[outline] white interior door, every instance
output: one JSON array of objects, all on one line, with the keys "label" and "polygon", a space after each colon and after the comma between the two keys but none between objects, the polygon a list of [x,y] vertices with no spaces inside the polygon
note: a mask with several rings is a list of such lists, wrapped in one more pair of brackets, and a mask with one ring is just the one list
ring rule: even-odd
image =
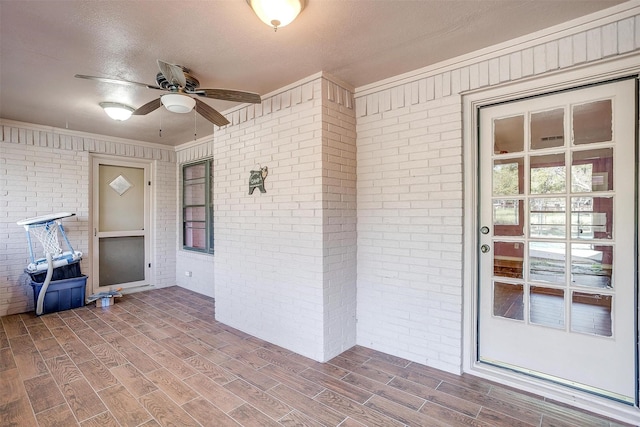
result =
[{"label": "white interior door", "polygon": [[149,265],[149,185],[150,165],[134,162],[120,161],[96,157],[93,161],[93,181],[94,185],[93,198],[93,284],[94,292],[106,288],[129,288],[146,284]]},{"label": "white interior door", "polygon": [[636,381],[635,313],[636,308],[636,225],[635,80],[617,82],[480,108],[479,247],[479,284],[478,353],[480,361],[500,366],[629,403],[635,403]]}]

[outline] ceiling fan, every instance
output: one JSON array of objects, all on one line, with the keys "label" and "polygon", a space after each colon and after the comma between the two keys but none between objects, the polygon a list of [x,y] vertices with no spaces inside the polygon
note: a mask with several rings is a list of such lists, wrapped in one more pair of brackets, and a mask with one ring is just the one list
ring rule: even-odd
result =
[{"label": "ceiling fan", "polygon": [[145,115],[157,109],[163,104],[170,111],[180,113],[188,113],[195,107],[195,111],[217,126],[223,126],[230,123],[223,115],[207,104],[189,95],[197,95],[201,97],[244,103],[261,103],[261,96],[255,93],[225,89],[209,89],[199,88],[199,81],[190,74],[189,68],[157,60],[160,71],[156,76],[157,86],[126,80],[76,74],[75,77],[109,83],[138,86],[169,92],[161,97],[147,103],[133,111],[132,115]]}]

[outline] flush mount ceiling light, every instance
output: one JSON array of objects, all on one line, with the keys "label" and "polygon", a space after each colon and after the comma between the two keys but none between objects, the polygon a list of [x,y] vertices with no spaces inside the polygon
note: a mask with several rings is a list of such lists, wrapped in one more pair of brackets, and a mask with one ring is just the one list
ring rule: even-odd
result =
[{"label": "flush mount ceiling light", "polygon": [[275,32],[280,27],[284,27],[293,21],[306,6],[306,0],[247,0],[247,2],[251,7],[259,18],[266,24],[274,28]]},{"label": "flush mount ceiling light", "polygon": [[124,104],[113,102],[103,102],[99,104],[110,118],[117,121],[124,121],[130,118],[134,110],[135,109]]},{"label": "flush mount ceiling light", "polygon": [[161,101],[167,110],[177,113],[188,113],[195,107],[196,101],[191,97],[183,94],[177,93],[172,93],[161,96]]}]

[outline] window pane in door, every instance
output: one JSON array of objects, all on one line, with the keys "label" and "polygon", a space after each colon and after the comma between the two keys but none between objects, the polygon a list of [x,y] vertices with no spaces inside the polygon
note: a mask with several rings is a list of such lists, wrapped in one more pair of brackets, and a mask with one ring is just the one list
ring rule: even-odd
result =
[{"label": "window pane in door", "polygon": [[578,286],[598,288],[612,288],[612,279],[613,246],[609,245],[590,244],[580,243],[573,243],[571,246],[571,274],[572,284]]},{"label": "window pane in door", "polygon": [[565,243],[535,242],[529,242],[529,279],[533,281],[544,282],[561,285],[565,285],[565,271],[566,249]]},{"label": "window pane in door", "polygon": [[[98,168],[98,183],[99,187],[98,198],[98,208],[99,212],[98,231],[105,232],[139,231],[145,229],[145,195],[144,168],[140,168],[119,166],[100,164]],[[120,187],[118,183],[125,186]]]},{"label": "window pane in door", "polygon": [[516,199],[495,199],[493,203],[493,218],[494,236],[524,236],[524,214],[523,201]]},{"label": "window pane in door", "polygon": [[564,238],[566,235],[566,202],[565,198],[530,198],[529,223],[530,237],[539,238]]},{"label": "window pane in door", "polygon": [[494,154],[503,154],[521,152],[524,150],[524,116],[522,115],[494,120]]},{"label": "window pane in door", "polygon": [[494,243],[494,275],[497,276],[515,278],[523,278],[524,242],[502,242],[498,241]]},{"label": "window pane in door", "polygon": [[531,134],[531,149],[533,150],[557,147],[562,147],[565,141],[564,134],[564,109],[563,108],[534,113],[531,114],[530,130]]},{"label": "window pane in door", "polygon": [[597,239],[604,239],[611,240],[613,229],[613,197],[571,197],[571,237],[574,239],[586,240]]},{"label": "window pane in door", "polygon": [[523,158],[512,158],[510,159],[500,159],[494,160],[492,179],[493,193],[494,196],[511,196],[523,194],[524,190],[524,179]]},{"label": "window pane in door", "polygon": [[530,156],[530,194],[543,194],[564,193],[566,188],[566,176],[565,157],[563,153],[540,156]]},{"label": "window pane in door", "polygon": [[574,151],[572,154],[571,179],[571,189],[572,193],[603,191],[609,191],[613,190],[613,148],[601,148],[603,149]]},{"label": "window pane in door", "polygon": [[530,308],[529,319],[531,323],[560,329],[564,328],[565,320],[565,314],[564,291],[560,289],[532,286],[530,289],[529,300],[530,298]]},{"label": "window pane in door", "polygon": [[612,141],[613,136],[612,125],[612,103],[610,99],[577,105],[573,107],[573,130],[574,144],[578,145],[583,144]]},{"label": "window pane in door", "polygon": [[129,236],[125,237],[99,238],[99,282],[101,287],[144,280],[145,257],[143,236]]},{"label": "window pane in door", "polygon": [[612,337],[612,296],[608,295],[583,293],[584,292],[573,292],[571,303],[571,331],[584,333],[608,337]]},{"label": "window pane in door", "polygon": [[493,310],[493,315],[496,316],[519,320],[524,320],[524,305],[523,301],[524,293],[522,284],[512,284],[497,282],[494,283]]}]

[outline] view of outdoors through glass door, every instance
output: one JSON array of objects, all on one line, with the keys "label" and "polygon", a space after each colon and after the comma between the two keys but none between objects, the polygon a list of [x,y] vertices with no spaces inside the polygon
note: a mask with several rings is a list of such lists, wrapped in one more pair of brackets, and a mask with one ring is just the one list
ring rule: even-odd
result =
[{"label": "view of outdoors through glass door", "polygon": [[480,209],[479,360],[631,403],[635,402],[635,269],[635,80],[623,81],[482,108],[480,112]]}]

